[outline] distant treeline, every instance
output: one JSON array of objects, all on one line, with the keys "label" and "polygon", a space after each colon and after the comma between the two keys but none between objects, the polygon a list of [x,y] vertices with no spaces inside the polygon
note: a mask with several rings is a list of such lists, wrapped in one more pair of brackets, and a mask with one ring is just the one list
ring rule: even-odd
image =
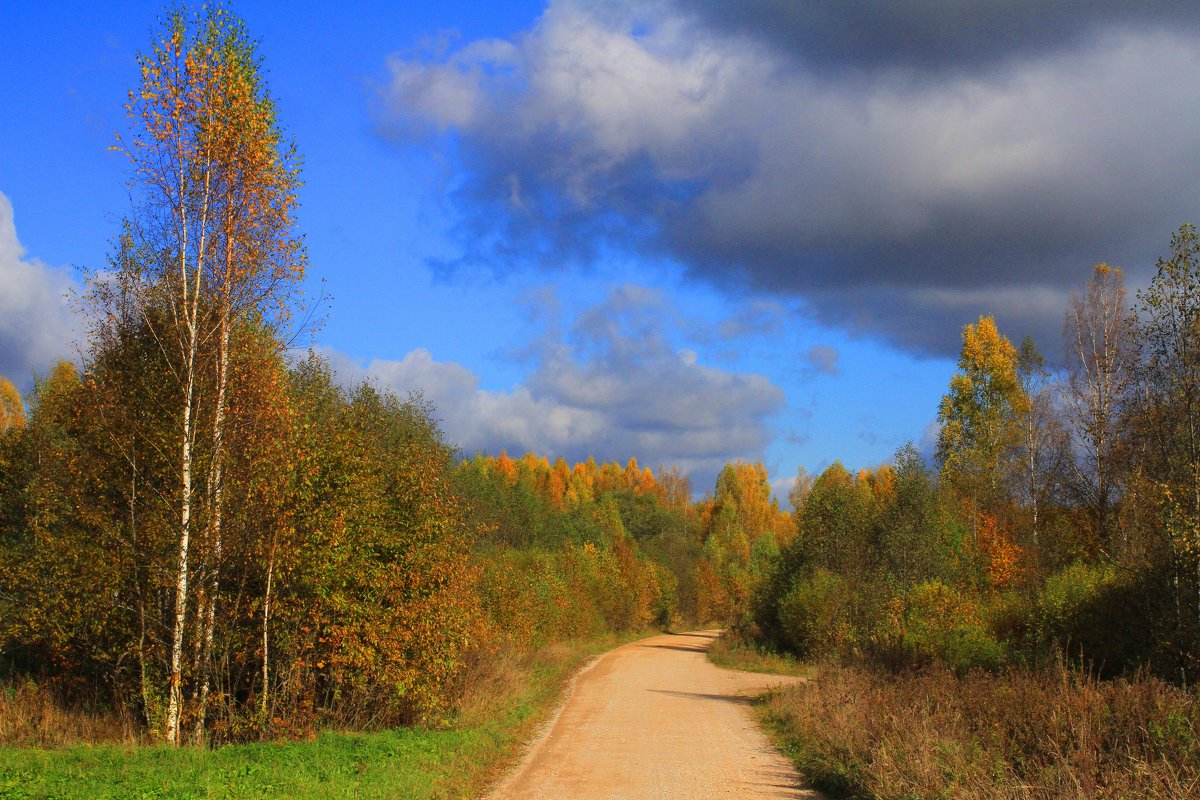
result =
[{"label": "distant treeline", "polygon": [[743,619],[759,635],[803,655],[900,668],[938,661],[959,670],[1020,664],[1036,666],[1061,657],[1108,676],[1146,666],[1167,679],[1191,683],[1200,677],[1200,242],[1191,225],[1180,228],[1148,287],[1128,299],[1120,269],[1101,264],[1070,302],[1064,323],[1064,368],[1051,371],[1030,338],[1016,348],[986,315],[964,329],[959,367],[938,409],[940,428],[935,465],[930,467],[910,444],[900,450],[890,465],[853,475],[836,463],[815,478],[801,474],[792,493],[797,535],[784,549],[769,579],[759,585]]}]

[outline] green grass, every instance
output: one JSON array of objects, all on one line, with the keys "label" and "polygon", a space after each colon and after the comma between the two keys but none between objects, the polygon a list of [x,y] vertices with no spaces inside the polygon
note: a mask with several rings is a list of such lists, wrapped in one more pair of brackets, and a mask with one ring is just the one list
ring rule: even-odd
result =
[{"label": "green grass", "polygon": [[786,654],[779,653],[749,641],[735,633],[726,629],[709,649],[707,655],[708,659],[717,666],[728,669],[762,673],[805,677],[810,679],[817,670],[811,665],[797,660]]},{"label": "green grass", "polygon": [[321,798],[473,798],[515,757],[519,747],[553,708],[569,675],[587,658],[625,641],[610,637],[557,647],[512,669],[504,697],[476,698],[474,708],[459,724],[447,730],[403,729],[374,733],[322,733],[314,741],[240,744],[210,750],[161,746],[79,745],[54,749],[0,748],[0,798]]},{"label": "green grass", "polygon": [[235,745],[211,751],[189,748],[176,750],[166,747],[79,746],[58,750],[8,750],[0,753],[0,798],[86,797],[101,798],[249,798],[283,796],[331,798],[365,796],[438,797],[456,771],[469,767],[471,757],[490,751],[499,732],[477,729],[458,731],[401,730],[370,734],[324,733],[313,742]]}]

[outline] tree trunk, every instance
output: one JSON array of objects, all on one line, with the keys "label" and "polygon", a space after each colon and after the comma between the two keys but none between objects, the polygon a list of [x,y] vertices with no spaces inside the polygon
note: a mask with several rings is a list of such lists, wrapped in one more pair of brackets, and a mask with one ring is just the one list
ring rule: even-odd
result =
[{"label": "tree trunk", "polygon": [[211,196],[212,169],[211,156],[206,152],[204,162],[204,182],[194,274],[188,277],[188,210],[186,161],[181,151],[178,155],[179,173],[179,204],[177,208],[180,237],[180,286],[181,310],[186,328],[186,340],[183,344],[184,368],[183,372],[184,388],[180,442],[181,451],[180,526],[171,657],[167,731],[168,742],[177,747],[180,743],[180,722],[182,715],[182,661],[187,610],[192,506],[192,467],[195,426],[193,411],[196,389],[197,354],[200,346],[201,288],[207,242],[208,213]]},{"label": "tree trunk", "polygon": [[[182,660],[188,591],[192,480],[192,403],[194,391],[193,358],[189,358],[181,441],[181,508],[179,546],[176,573],[176,584],[167,727],[167,739],[173,745],[179,745],[179,728],[182,709]],[[191,338],[193,347],[196,339],[195,327],[193,323]]]},{"label": "tree trunk", "polygon": [[269,728],[268,709],[269,687],[269,623],[271,596],[277,540],[277,534],[274,534],[268,560],[267,576],[263,608],[262,633],[262,692],[260,708],[260,715],[264,732]]},{"label": "tree trunk", "polygon": [[208,588],[208,600],[204,615],[200,668],[201,687],[199,693],[195,737],[198,742],[203,739],[211,677],[211,654],[215,625],[215,612],[219,590],[222,549],[222,527],[224,460],[224,432],[230,336],[227,306],[222,312],[218,348],[218,382],[213,425],[212,449],[209,480],[209,493],[210,535],[212,566]]}]

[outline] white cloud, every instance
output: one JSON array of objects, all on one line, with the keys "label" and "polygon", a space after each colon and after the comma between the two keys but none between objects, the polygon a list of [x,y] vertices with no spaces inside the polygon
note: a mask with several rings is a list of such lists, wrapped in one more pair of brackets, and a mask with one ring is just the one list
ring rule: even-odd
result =
[{"label": "white cloud", "polygon": [[771,497],[779,503],[782,508],[786,509],[790,508],[790,500],[789,495],[796,482],[796,474],[783,475],[770,480]]},{"label": "white cloud", "polygon": [[937,445],[941,430],[941,423],[935,418],[929,422],[923,430],[919,440],[915,445],[918,451],[926,460],[932,466],[936,461]]},{"label": "white cloud", "polygon": [[31,385],[33,372],[46,373],[58,359],[73,357],[79,325],[70,310],[67,297],[75,284],[65,271],[52,268],[35,259],[27,258],[17,236],[12,205],[7,196],[0,192],[0,373],[7,376],[24,390]]},{"label": "white cloud", "polygon": [[343,384],[367,378],[402,395],[418,390],[433,403],[449,439],[467,450],[531,452],[577,460],[592,456],[602,460],[625,460],[633,456],[646,465],[675,465],[692,475],[698,486],[708,485],[725,462],[734,458],[761,459],[770,437],[767,420],[783,406],[783,393],[764,376],[720,370],[700,363],[696,352],[670,345],[657,322],[658,298],[636,287],[624,287],[579,317],[568,336],[551,333],[533,345],[534,367],[523,383],[507,391],[482,390],[478,376],[460,364],[437,361],[427,349],[416,349],[399,360],[374,359],[364,364],[339,353],[326,351]]}]

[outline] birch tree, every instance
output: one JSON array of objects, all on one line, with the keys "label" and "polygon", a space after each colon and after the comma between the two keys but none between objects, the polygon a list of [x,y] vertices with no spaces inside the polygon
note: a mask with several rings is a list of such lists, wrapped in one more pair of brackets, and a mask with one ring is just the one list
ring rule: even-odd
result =
[{"label": "birch tree", "polygon": [[[240,318],[276,326],[286,321],[304,266],[304,254],[293,223],[298,177],[294,155],[279,131],[273,102],[261,78],[255,47],[240,21],[219,6],[193,13],[178,8],[169,13],[152,48],[139,57],[141,82],[126,105],[133,134],[118,146],[131,158],[134,208],[123,244],[138,257],[118,257],[142,318],[170,365],[168,378],[177,389],[177,539],[165,738],[178,745],[184,701],[183,665],[189,613],[194,613],[194,700],[198,733],[202,733],[209,684],[208,672],[221,565],[226,416],[231,333]],[[200,558],[192,551],[197,529],[203,534]],[[196,461],[201,451],[208,461],[202,470]],[[189,595],[195,584],[199,587],[198,603]]]},{"label": "birch tree", "polygon": [[1106,264],[1098,264],[1083,291],[1071,298],[1063,328],[1067,362],[1066,408],[1079,458],[1074,461],[1076,481],[1092,514],[1101,546],[1107,546],[1112,535],[1112,507],[1120,489],[1120,451],[1123,445],[1124,419],[1128,404],[1136,359],[1132,324],[1121,270]]},{"label": "birch tree", "polygon": [[[294,148],[285,142],[277,124],[274,104],[259,73],[255,48],[240,20],[227,18],[219,8],[216,13],[217,46],[221,55],[218,78],[224,114],[214,121],[210,132],[217,155],[217,251],[207,279],[215,295],[216,332],[215,353],[215,393],[211,429],[211,456],[207,486],[209,560],[201,612],[204,617],[200,661],[201,670],[196,731],[202,733],[210,683],[210,666],[223,544],[223,496],[226,450],[225,438],[232,329],[239,319],[249,316],[273,329],[287,321],[305,263],[301,243],[293,228],[299,181]],[[264,618],[269,606],[264,598]]]},{"label": "birch tree", "polygon": [[0,435],[11,429],[21,430],[24,426],[26,419],[25,411],[18,391],[13,383],[6,377],[0,374]]},{"label": "birch tree", "polygon": [[1186,639],[1184,609],[1188,604],[1185,578],[1191,577],[1191,620],[1193,654],[1200,651],[1200,240],[1193,225],[1183,225],[1172,238],[1170,256],[1157,262],[1155,276],[1145,290],[1138,292],[1137,340],[1139,345],[1137,415],[1147,472],[1160,496],[1161,522],[1171,552],[1179,645]]},{"label": "birch tree", "polygon": [[1027,399],[1019,418],[1020,429],[1017,468],[1015,477],[1016,491],[1029,515],[1030,543],[1036,553],[1040,552],[1043,512],[1052,489],[1059,482],[1056,477],[1062,465],[1063,442],[1065,435],[1057,413],[1052,375],[1031,337],[1026,337],[1018,350],[1016,372],[1021,389]]}]

